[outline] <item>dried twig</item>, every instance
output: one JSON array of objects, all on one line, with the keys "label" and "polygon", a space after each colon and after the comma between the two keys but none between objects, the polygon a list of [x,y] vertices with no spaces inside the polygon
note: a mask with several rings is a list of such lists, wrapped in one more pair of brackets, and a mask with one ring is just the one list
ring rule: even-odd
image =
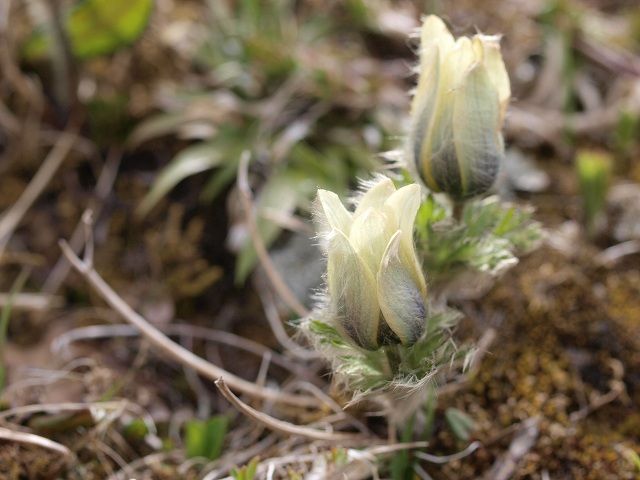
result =
[{"label": "dried twig", "polygon": [[[269,353],[274,364],[289,371],[297,376],[318,384],[324,383],[306,369],[304,365],[296,363],[259,343],[238,335],[228,332],[187,324],[180,324],[176,323],[158,327],[165,335],[204,339],[202,340],[220,343],[249,352],[257,356],[262,356]],[[136,337],[142,334],[135,326],[127,324],[109,324],[107,325],[96,325],[77,328],[67,331],[55,338],[51,346],[53,352],[58,353],[68,350],[72,343],[84,340],[94,340],[118,337]]]},{"label": "dried twig", "polygon": [[322,431],[311,428],[299,426],[274,418],[264,413],[260,412],[245,404],[229,390],[224,380],[221,378],[214,382],[222,394],[228,401],[242,413],[271,429],[277,431],[291,435],[297,435],[316,440],[335,441],[343,442],[348,441],[360,442],[373,440],[369,437],[365,437],[359,434],[332,432]]},{"label": "dried twig", "polygon": [[603,266],[611,268],[621,259],[627,256],[636,254],[640,252],[640,240],[627,240],[629,241],[622,242],[607,248],[596,255],[595,262]]},{"label": "dried twig", "polygon": [[[96,218],[99,216],[105,201],[112,189],[116,179],[121,159],[121,148],[113,148],[109,151],[104,165],[97,180],[93,199],[90,205],[90,208]],[[63,256],[57,262],[49,274],[42,288],[43,292],[52,294],[57,292],[69,272],[70,266]],[[82,220],[76,226],[69,242],[73,250],[77,253],[83,247],[86,236],[85,227]]]},{"label": "dried twig", "polygon": [[157,348],[181,364],[194,369],[204,376],[210,379],[224,378],[233,388],[257,398],[266,399],[297,406],[306,407],[318,407],[318,401],[312,397],[284,393],[274,389],[260,387],[217,366],[196,355],[173,341],[131,308],[104,280],[93,268],[91,258],[80,259],[64,240],[59,243],[62,251],[72,265],[108,304],[126,320],[140,330],[143,335]]},{"label": "dried twig", "polygon": [[242,156],[238,167],[237,184],[248,227],[253,243],[254,247],[262,266],[273,285],[274,288],[283,301],[295,312],[302,317],[308,316],[309,312],[296,297],[277,270],[270,257],[263,241],[259,233],[256,221],[253,202],[253,198],[248,180],[248,168],[250,156],[249,152],[245,151]]},{"label": "dried twig", "polygon": [[[63,297],[40,293],[18,293],[11,301],[12,309],[17,310],[43,311],[52,308],[56,308],[61,306],[65,303]],[[0,292],[0,308],[1,308],[8,304],[10,300],[9,295]]]},{"label": "dried twig", "polygon": [[48,439],[34,434],[23,432],[19,432],[8,429],[9,428],[0,427],[0,439],[7,441],[33,445],[60,453],[62,455],[69,461],[73,458],[73,454],[66,446]]},{"label": "dried twig", "polygon": [[283,347],[295,357],[308,360],[321,358],[317,352],[303,348],[302,346],[296,343],[289,337],[282,324],[282,322],[273,298],[270,292],[266,288],[262,288],[256,279],[257,291],[261,300],[265,314],[272,332],[282,347]]},{"label": "dried twig", "polygon": [[481,442],[475,441],[470,444],[463,450],[459,452],[449,455],[439,456],[430,454],[423,452],[416,452],[415,455],[416,457],[431,463],[439,464],[443,464],[452,462],[464,458],[468,456],[482,446]]},{"label": "dried twig", "polygon": [[60,134],[59,140],[49,153],[39,169],[25,190],[20,197],[0,219],[0,258],[11,236],[26,213],[49,183],[60,166],[71,150],[76,140],[75,134],[66,132]]}]

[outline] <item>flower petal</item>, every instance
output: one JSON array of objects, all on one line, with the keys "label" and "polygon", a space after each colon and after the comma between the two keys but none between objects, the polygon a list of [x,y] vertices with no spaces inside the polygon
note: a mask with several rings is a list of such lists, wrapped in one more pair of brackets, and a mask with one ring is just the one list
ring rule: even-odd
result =
[{"label": "flower petal", "polygon": [[467,197],[487,190],[495,180],[503,154],[500,133],[500,108],[498,94],[484,65],[478,63],[468,74],[464,83],[456,92],[455,96],[453,120],[454,130],[454,142],[459,172],[459,183],[458,188],[462,196]]},{"label": "flower petal", "polygon": [[376,286],[375,277],[358,255],[343,232],[335,229],[329,243],[327,273],[327,281],[331,304],[338,325],[361,347],[372,350],[378,348],[378,334],[380,318],[380,312],[376,295]]},{"label": "flower petal", "polygon": [[429,15],[423,19],[423,23],[421,29],[421,56],[432,47],[436,46],[443,51],[446,51],[453,47],[455,40],[442,19],[434,15]]},{"label": "flower petal", "polygon": [[355,219],[369,208],[378,209],[382,208],[383,205],[386,200],[392,193],[396,191],[394,184],[388,177],[383,177],[368,190],[359,200],[358,205],[354,214]]},{"label": "flower petal", "polygon": [[411,106],[411,113],[412,123],[408,142],[409,148],[414,157],[413,162],[428,188],[436,189],[436,184],[431,175],[431,154],[424,148],[424,144],[429,142],[429,131],[435,111],[440,80],[440,59],[441,53],[437,47],[432,47],[432,55],[421,55],[420,71],[418,83]]},{"label": "flower petal", "polygon": [[419,286],[414,282],[413,277],[400,258],[399,252],[401,232],[399,230],[391,239],[382,260],[377,276],[377,283],[378,301],[385,321],[403,344],[414,344],[424,332],[426,319],[426,308],[425,299],[421,293]]},{"label": "flower petal", "polygon": [[509,77],[501,54],[500,45],[500,36],[475,35],[474,39],[474,43],[481,42],[483,51],[483,57],[482,61],[486,68],[491,82],[497,91],[501,109],[500,120],[500,124],[502,123],[511,93]]},{"label": "flower petal", "polygon": [[320,231],[328,232],[334,229],[339,230],[348,235],[349,233],[352,221],[352,215],[347,210],[339,199],[338,195],[330,191],[319,189],[317,196],[317,203],[318,207],[316,216],[320,224]]},{"label": "flower petal", "polygon": [[393,212],[393,216],[397,219],[396,226],[401,232],[400,245],[400,255],[403,262],[409,268],[416,283],[419,287],[422,294],[426,296],[427,287],[423,272],[414,249],[414,242],[413,237],[415,220],[421,201],[421,196],[419,184],[411,184],[403,187],[398,190],[385,201],[385,206]]},{"label": "flower petal", "polygon": [[382,257],[384,253],[389,240],[397,228],[396,222],[392,220],[381,210],[369,208],[356,218],[353,223],[349,237],[349,241],[357,253],[365,262],[373,274],[377,272]]},{"label": "flower petal", "polygon": [[392,194],[385,202],[385,206],[394,212],[397,223],[396,228],[402,231],[402,242],[412,243],[413,239],[413,228],[416,215],[420,205],[420,187],[416,183],[404,186]]}]

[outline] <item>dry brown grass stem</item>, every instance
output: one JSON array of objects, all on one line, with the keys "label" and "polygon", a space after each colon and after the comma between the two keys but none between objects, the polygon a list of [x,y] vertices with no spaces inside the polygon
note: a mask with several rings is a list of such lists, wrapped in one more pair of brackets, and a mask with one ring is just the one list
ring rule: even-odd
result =
[{"label": "dry brown grass stem", "polygon": [[43,293],[18,293],[11,299],[9,294],[0,293],[0,309],[10,303],[13,310],[45,311],[51,308],[56,308],[62,306],[64,303],[64,298],[60,296],[56,296]]},{"label": "dry brown grass stem", "polygon": [[[83,261],[79,258],[66,241],[60,240],[60,246],[64,254],[72,265],[102,298],[106,303],[123,317],[126,321],[135,326],[152,345],[174,360],[185,366],[192,368],[205,377],[215,381],[220,378],[224,379],[235,389],[256,398],[264,399],[301,407],[318,407],[319,402],[313,397],[284,393],[276,389],[260,387],[219,367],[196,355],[192,352],[173,341],[131,308],[104,280],[93,268],[93,258],[86,255]],[[86,241],[87,246],[92,245],[91,238]]]},{"label": "dry brown grass stem", "polygon": [[366,437],[360,434],[323,431],[312,428],[295,425],[285,421],[277,419],[252,408],[244,403],[228,389],[224,379],[220,378],[215,383],[222,395],[236,408],[243,414],[273,430],[284,434],[300,436],[314,440],[348,442],[357,442],[362,443],[368,441],[370,442],[375,440],[370,437]]},{"label": "dry brown grass stem", "polygon": [[269,279],[272,283],[275,290],[288,307],[301,317],[305,317],[310,313],[294,294],[281,276],[274,264],[259,233],[256,221],[254,201],[248,179],[248,168],[250,156],[249,152],[245,151],[242,155],[238,168],[237,185],[248,228],[252,239],[253,245],[260,261],[261,265]]},{"label": "dry brown grass stem", "polygon": [[[122,153],[120,147],[112,147],[106,157],[106,160],[97,180],[93,198],[90,207],[95,217],[99,217],[105,201],[112,190],[119,168]],[[46,293],[52,294],[56,293],[68,274],[70,266],[68,262],[62,256],[57,262],[49,274],[43,286],[42,291]],[[71,236],[69,243],[73,250],[77,253],[82,248],[86,237],[84,223],[81,219]]]},{"label": "dry brown grass stem", "polygon": [[0,258],[1,258],[5,248],[18,225],[26,213],[43,191],[49,183],[73,147],[77,137],[74,133],[65,132],[60,134],[59,140],[51,150],[34,176],[20,197],[0,219]]},{"label": "dry brown grass stem", "polygon": [[[324,383],[302,364],[297,363],[282,355],[273,351],[261,344],[244,337],[227,332],[194,325],[176,323],[158,327],[166,335],[192,338],[224,344],[250,353],[259,357],[269,353],[273,364],[289,371],[296,376],[320,385]],[[135,326],[127,324],[108,324],[106,325],[96,325],[76,328],[65,332],[54,339],[51,348],[54,353],[61,353],[67,358],[72,358],[68,351],[74,342],[120,337],[136,337],[142,334]]]},{"label": "dry brown grass stem", "polygon": [[266,288],[256,279],[256,290],[258,293],[268,322],[272,332],[279,343],[283,347],[293,356],[301,359],[308,360],[317,359],[321,357],[317,352],[310,350],[304,348],[291,339],[284,328],[283,323],[271,292]]},{"label": "dry brown grass stem", "polygon": [[65,457],[68,462],[73,458],[72,452],[65,446],[59,443],[37,435],[25,432],[14,431],[0,426],[0,440],[32,445],[47,449],[59,453]]}]

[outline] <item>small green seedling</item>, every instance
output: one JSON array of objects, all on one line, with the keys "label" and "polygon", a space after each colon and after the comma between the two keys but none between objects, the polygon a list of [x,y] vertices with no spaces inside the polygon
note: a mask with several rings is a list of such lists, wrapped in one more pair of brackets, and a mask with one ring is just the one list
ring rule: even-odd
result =
[{"label": "small green seedling", "polygon": [[186,453],[188,458],[203,457],[213,461],[218,458],[222,452],[223,443],[228,429],[228,418],[225,416],[215,416],[205,421],[194,420],[187,422],[185,429],[185,441]]},{"label": "small green seedling", "polygon": [[234,480],[253,480],[255,477],[259,461],[259,457],[254,457],[248,464],[238,468],[232,468],[230,474]]},{"label": "small green seedling", "polygon": [[587,150],[583,150],[578,152],[576,159],[576,166],[583,207],[583,220],[588,233],[591,237],[596,234],[603,218],[603,210],[605,206],[608,189],[611,179],[613,160],[610,154],[601,151]]}]

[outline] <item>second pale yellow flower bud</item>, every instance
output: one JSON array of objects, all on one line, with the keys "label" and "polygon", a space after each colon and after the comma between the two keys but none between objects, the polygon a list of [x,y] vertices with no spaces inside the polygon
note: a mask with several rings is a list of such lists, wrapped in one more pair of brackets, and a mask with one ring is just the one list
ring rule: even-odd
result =
[{"label": "second pale yellow flower bud", "polygon": [[421,35],[419,78],[412,105],[412,121],[408,148],[420,177],[432,191],[447,193],[457,199],[465,198],[487,191],[495,180],[504,152],[501,130],[510,94],[509,79],[500,53],[499,37],[476,35],[472,38],[462,37],[455,40],[441,19],[435,16],[424,18]]}]

